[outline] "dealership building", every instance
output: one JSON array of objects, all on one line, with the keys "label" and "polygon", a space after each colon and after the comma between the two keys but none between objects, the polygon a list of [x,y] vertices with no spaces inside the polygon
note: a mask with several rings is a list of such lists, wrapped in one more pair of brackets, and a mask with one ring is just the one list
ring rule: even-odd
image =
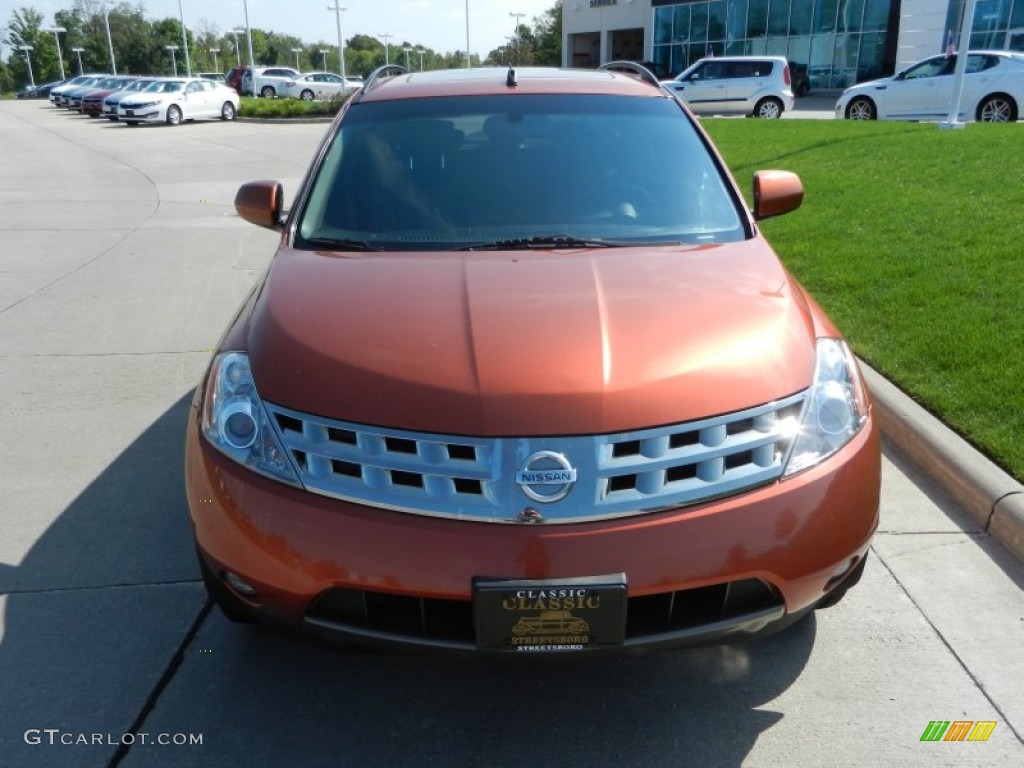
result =
[{"label": "dealership building", "polygon": [[[613,60],[652,61],[662,76],[675,75],[699,58],[709,55],[779,55],[806,69],[813,88],[844,88],[857,82],[892,73],[930,55],[945,51],[951,32],[958,37],[966,0],[563,0],[563,48],[566,66],[591,67]],[[1024,50],[1024,0],[977,0],[970,48]]]}]

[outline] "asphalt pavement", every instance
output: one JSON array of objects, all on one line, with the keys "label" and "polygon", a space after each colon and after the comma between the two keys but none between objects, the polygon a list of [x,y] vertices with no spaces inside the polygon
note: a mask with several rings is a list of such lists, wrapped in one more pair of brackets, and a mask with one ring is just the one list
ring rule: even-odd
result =
[{"label": "asphalt pavement", "polygon": [[[182,447],[188,401],[220,333],[273,252],[277,236],[238,220],[231,203],[240,182],[280,178],[290,198],[326,126],[218,122],[131,128],[57,111],[39,102],[0,103],[0,766],[521,766],[1020,766],[1024,760],[1024,568],[991,527],[996,515],[979,516],[898,433],[918,423],[908,416],[886,442],[881,520],[863,581],[844,602],[759,643],[608,658],[430,658],[346,652],[298,644],[258,628],[233,626],[207,605],[195,562],[183,489]],[[996,723],[987,742],[920,740],[933,721]],[[899,392],[880,395],[879,412],[899,415]],[[950,475],[968,471],[940,461]]]}]

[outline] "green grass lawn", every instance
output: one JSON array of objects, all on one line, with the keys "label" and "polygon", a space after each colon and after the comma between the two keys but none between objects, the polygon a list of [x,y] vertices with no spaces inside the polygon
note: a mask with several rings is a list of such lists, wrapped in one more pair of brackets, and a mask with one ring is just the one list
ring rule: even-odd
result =
[{"label": "green grass lawn", "polygon": [[749,199],[751,174],[761,168],[787,169],[800,174],[806,191],[802,208],[761,225],[783,261],[837,323],[861,357],[1020,480],[1024,475],[1024,125],[969,125],[965,130],[941,131],[934,125],[798,120],[773,121],[708,119],[703,122]]}]

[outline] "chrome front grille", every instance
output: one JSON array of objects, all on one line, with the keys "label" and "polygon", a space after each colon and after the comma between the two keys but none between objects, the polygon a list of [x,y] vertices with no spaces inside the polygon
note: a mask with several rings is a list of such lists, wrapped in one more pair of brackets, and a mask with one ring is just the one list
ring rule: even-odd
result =
[{"label": "chrome front grille", "polygon": [[[518,522],[528,508],[535,508],[543,521],[551,523],[581,522],[630,515],[694,504],[741,492],[778,479],[799,421],[806,392],[747,410],[683,424],[598,436],[484,438],[411,432],[328,419],[266,403],[271,419],[307,491],[367,505],[412,513],[490,522]],[[555,452],[567,458],[578,478],[564,498],[545,504],[530,499],[516,481],[516,473],[538,452]]]}]

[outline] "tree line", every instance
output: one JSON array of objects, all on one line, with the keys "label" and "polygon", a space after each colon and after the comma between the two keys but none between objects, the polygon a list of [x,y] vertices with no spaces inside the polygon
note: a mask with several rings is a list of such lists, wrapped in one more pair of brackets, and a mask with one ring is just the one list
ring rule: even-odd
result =
[{"label": "tree line", "polygon": [[[143,3],[122,2],[109,6],[105,16],[102,3],[95,0],[74,0],[71,8],[55,12],[53,26],[66,31],[54,33],[34,7],[13,9],[1,42],[11,49],[5,61],[0,61],[0,93],[15,91],[30,83],[29,64],[21,47],[29,45],[33,80],[37,85],[61,79],[61,62],[67,78],[83,72],[111,72],[109,47],[113,49],[118,74],[172,75],[172,55],[166,46],[178,46],[173,58],[179,74],[186,74],[181,21],[177,18],[147,19]],[[464,52],[440,52],[408,41],[387,46],[372,36],[357,34],[345,40],[346,75],[367,75],[387,60],[427,70],[465,66]],[[490,52],[483,61],[475,54],[472,64],[561,65],[562,2],[558,1],[530,24],[521,24],[518,38]],[[253,56],[257,65],[292,66],[304,71],[325,69],[338,72],[337,41],[302,41],[297,36],[251,28]],[[248,64],[246,34],[223,31],[204,19],[185,31],[188,47],[188,58],[193,72],[224,72],[235,64]],[[58,38],[61,56],[58,60]]]}]

